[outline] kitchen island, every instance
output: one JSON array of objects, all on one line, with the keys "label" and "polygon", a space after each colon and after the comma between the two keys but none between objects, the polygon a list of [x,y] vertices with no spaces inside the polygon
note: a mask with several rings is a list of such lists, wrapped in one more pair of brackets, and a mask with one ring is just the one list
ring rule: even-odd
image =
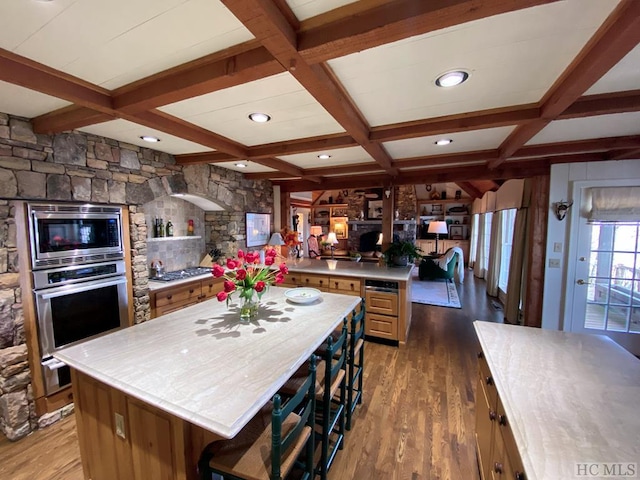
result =
[{"label": "kitchen island", "polygon": [[326,293],[313,303],[304,305],[290,303],[284,296],[285,289],[272,286],[262,299],[258,319],[248,324],[239,324],[239,310],[213,299],[59,351],[54,356],[71,367],[81,456],[85,478],[96,480],[163,478],[181,480],[196,479],[195,464],[202,448],[213,440],[234,437],[324,340],[361,301],[357,297]]},{"label": "kitchen island", "polygon": [[585,478],[634,478],[638,476],[640,418],[636,401],[640,396],[640,361],[606,336],[561,332],[534,328],[475,321],[474,325],[482,350],[476,395],[476,431],[478,456],[483,479],[500,478],[535,480]]},{"label": "kitchen island", "polygon": [[[364,262],[298,259],[286,262],[290,272],[285,278],[284,287],[312,287],[326,292],[346,294],[365,298],[367,308],[366,329],[367,338],[378,338],[397,344],[405,344],[411,324],[411,285],[413,264],[406,267],[388,267]],[[151,319],[209,299],[222,289],[222,278],[215,279],[209,274],[169,282],[149,281]]]}]

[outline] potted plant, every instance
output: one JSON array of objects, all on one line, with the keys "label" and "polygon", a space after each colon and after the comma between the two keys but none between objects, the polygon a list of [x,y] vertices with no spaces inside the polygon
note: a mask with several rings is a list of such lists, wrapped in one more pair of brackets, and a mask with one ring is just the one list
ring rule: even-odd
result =
[{"label": "potted plant", "polygon": [[362,256],[359,252],[351,252],[350,255],[350,259],[355,262],[359,262],[361,260]]},{"label": "potted plant", "polygon": [[421,257],[422,250],[410,241],[397,241],[392,243],[384,253],[385,262],[390,266],[407,266],[409,262],[413,262],[417,258]]}]

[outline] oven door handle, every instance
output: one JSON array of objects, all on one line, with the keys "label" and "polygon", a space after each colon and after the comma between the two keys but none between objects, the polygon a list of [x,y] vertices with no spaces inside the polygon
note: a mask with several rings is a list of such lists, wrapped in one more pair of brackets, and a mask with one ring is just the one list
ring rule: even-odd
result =
[{"label": "oven door handle", "polygon": [[112,280],[99,280],[86,282],[63,287],[50,289],[45,292],[39,292],[39,296],[43,299],[47,300],[61,296],[94,289],[124,284],[127,282],[126,277],[122,276]]},{"label": "oven door handle", "polygon": [[65,366],[67,365],[63,362],[57,359],[52,357],[52,358],[45,360],[44,360],[40,363],[44,366],[50,370],[56,370]]}]

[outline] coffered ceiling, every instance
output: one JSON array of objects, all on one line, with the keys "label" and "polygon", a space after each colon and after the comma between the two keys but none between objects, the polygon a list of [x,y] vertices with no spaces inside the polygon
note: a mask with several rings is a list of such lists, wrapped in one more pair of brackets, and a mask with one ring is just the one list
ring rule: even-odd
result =
[{"label": "coffered ceiling", "polygon": [[[634,0],[274,0],[11,0],[0,2],[0,111],[32,119],[37,132],[54,133],[75,129],[175,154],[179,164],[210,163],[245,173],[249,178],[270,179],[289,192],[311,190],[456,181],[474,196],[503,179],[546,173],[552,163],[640,158],[640,1]],[[440,74],[460,68],[470,74],[467,81],[455,87],[439,88],[434,81]],[[268,123],[253,123],[247,115],[260,111],[272,117]],[[162,139],[152,146],[140,139],[145,134]],[[448,146],[435,145],[441,137],[453,140]]]}]

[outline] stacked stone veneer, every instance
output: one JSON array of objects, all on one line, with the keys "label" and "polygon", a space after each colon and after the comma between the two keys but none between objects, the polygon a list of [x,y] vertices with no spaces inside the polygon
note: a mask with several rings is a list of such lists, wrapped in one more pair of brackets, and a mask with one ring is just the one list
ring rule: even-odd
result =
[{"label": "stacked stone veneer", "polygon": [[172,193],[189,193],[208,198],[223,207],[226,211],[205,214],[203,228],[206,246],[245,247],[245,211],[272,213],[274,207],[271,182],[246,180],[241,174],[210,165],[179,166],[171,155],[113,140],[77,132],[70,132],[52,136],[35,134],[29,121],[0,113],[0,429],[11,441],[20,438],[37,427],[59,418],[59,412],[36,419],[31,384],[31,374],[28,367],[22,308],[22,293],[19,286],[18,255],[29,255],[25,245],[16,246],[13,200],[43,200],[128,205],[130,214],[130,231],[135,323],[149,319],[148,268],[148,226],[145,216],[145,206]]}]

